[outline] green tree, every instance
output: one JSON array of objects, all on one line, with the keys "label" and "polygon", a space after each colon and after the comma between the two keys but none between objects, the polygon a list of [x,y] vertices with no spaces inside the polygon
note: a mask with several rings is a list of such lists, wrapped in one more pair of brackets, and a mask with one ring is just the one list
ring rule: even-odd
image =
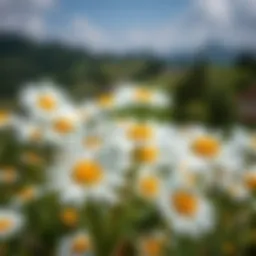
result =
[{"label": "green tree", "polygon": [[206,98],[205,98],[207,90],[207,70],[208,66],[206,62],[201,62],[190,69],[188,73],[182,81],[178,84],[174,93],[175,103],[174,112],[173,110],[175,120],[180,121],[192,120],[197,121],[203,121],[205,118],[205,110],[204,112],[206,102]]}]

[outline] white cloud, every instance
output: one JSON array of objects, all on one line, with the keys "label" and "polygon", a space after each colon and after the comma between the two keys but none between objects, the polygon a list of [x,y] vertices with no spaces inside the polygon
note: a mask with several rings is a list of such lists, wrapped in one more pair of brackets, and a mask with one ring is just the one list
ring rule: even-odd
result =
[{"label": "white cloud", "polygon": [[96,51],[109,51],[122,52],[126,50],[143,49],[153,50],[162,53],[170,52],[191,51],[195,50],[211,41],[217,43],[230,47],[251,48],[256,49],[256,0],[191,0],[188,6],[177,15],[159,25],[151,26],[140,25],[124,29],[116,30],[110,28],[106,28],[81,16],[76,16],[70,21],[63,25],[63,29],[53,30],[52,26],[47,27],[45,15],[53,7],[56,0],[0,0],[0,29],[20,31],[34,36],[47,38],[47,36],[54,36],[70,44],[88,47]]},{"label": "white cloud", "polygon": [[195,6],[201,13],[201,14],[206,21],[214,22],[214,23],[222,25],[226,25],[232,22],[233,17],[231,16],[233,15],[232,11],[230,7],[230,1],[228,0],[196,0],[195,2]]},{"label": "white cloud", "polygon": [[31,35],[37,37],[43,37],[46,33],[45,15],[48,10],[54,5],[55,0],[0,0],[0,29],[2,30],[19,32]]},{"label": "white cloud", "polygon": [[105,29],[81,17],[77,17],[71,22],[69,35],[72,39],[72,43],[77,43],[91,47],[97,50],[108,50],[121,51],[135,49],[151,49],[155,51],[162,52],[191,51],[203,46],[210,41],[231,47],[250,48],[256,48],[256,0],[191,0],[188,8],[174,19],[159,26],[153,27],[138,27],[119,32]]},{"label": "white cloud", "polygon": [[71,23],[69,33],[69,38],[72,38],[71,42],[82,45],[86,45],[96,50],[103,50],[120,51],[136,49],[151,49],[158,52],[173,52],[185,50],[188,51],[196,49],[203,46],[210,41],[212,41],[232,47],[253,47],[256,43],[256,22],[256,0],[191,0],[190,5],[186,10],[174,19],[159,26],[151,27],[139,27],[127,29],[124,31],[113,31],[102,28],[96,24],[94,24],[82,17],[76,17]]},{"label": "white cloud", "polygon": [[82,44],[87,43],[85,44],[91,48],[99,49],[106,44],[107,44],[108,34],[102,29],[97,26],[90,23],[87,19],[79,17],[77,17],[73,19],[73,20],[69,27],[68,27],[63,39],[66,40],[70,41],[71,43],[75,43],[77,42]]}]

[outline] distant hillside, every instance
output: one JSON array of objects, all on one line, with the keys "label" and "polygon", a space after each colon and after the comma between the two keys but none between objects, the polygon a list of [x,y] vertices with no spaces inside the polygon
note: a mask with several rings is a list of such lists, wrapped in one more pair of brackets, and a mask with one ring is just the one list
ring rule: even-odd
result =
[{"label": "distant hillside", "polygon": [[97,61],[85,51],[83,51],[65,47],[59,44],[52,43],[46,44],[40,44],[23,37],[12,35],[0,35],[0,53],[1,61],[0,70],[1,94],[11,95],[16,89],[16,87],[27,81],[43,77],[50,77],[66,84],[72,83],[73,74],[71,74],[74,66],[78,63],[83,63],[83,65],[89,65],[91,70],[97,66]]},{"label": "distant hillside", "polygon": [[102,87],[107,86],[114,81],[122,79],[143,79],[162,72],[165,66],[165,62],[154,57],[145,55],[141,56],[128,55],[124,56],[104,55],[95,55],[84,49],[79,49],[66,46],[59,43],[39,43],[18,35],[0,34],[0,83],[1,81],[0,93],[1,97],[12,96],[16,93],[17,88],[25,82],[44,77],[49,77],[72,89],[75,85],[83,91],[93,91],[102,90]]}]

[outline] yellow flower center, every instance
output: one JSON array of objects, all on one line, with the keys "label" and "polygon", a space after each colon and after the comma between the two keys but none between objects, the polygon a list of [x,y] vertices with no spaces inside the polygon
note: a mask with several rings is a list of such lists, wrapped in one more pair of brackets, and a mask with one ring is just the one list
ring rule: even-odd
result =
[{"label": "yellow flower center", "polygon": [[27,187],[23,188],[20,192],[19,190],[18,197],[19,199],[23,201],[28,201],[32,200],[35,196],[35,188],[33,187]]},{"label": "yellow flower center", "polygon": [[55,119],[54,126],[55,131],[56,131],[61,134],[66,134],[72,132],[74,129],[74,125],[72,121],[70,119],[66,118],[60,118],[56,120]]},{"label": "yellow flower center", "polygon": [[40,108],[46,111],[52,111],[57,108],[56,107],[57,103],[55,98],[51,95],[48,94],[42,95],[38,97],[38,103],[37,101],[39,108]]},{"label": "yellow flower center", "polygon": [[36,153],[31,151],[27,151],[29,152],[25,152],[22,157],[24,162],[27,164],[36,165],[41,165],[43,162],[44,161],[42,157]]},{"label": "yellow flower center", "polygon": [[158,148],[154,147],[140,147],[135,150],[135,159],[140,162],[147,163],[154,163],[157,159],[159,155],[159,151]]},{"label": "yellow flower center", "polygon": [[142,244],[142,250],[145,255],[150,256],[158,256],[162,255],[162,253],[163,245],[162,240],[157,239],[153,238],[148,238],[144,240]]},{"label": "yellow flower center", "polygon": [[185,191],[180,191],[178,192],[177,192],[172,196],[171,201],[176,211],[182,215],[189,217],[192,217],[197,212],[198,208],[198,199],[193,195]]},{"label": "yellow flower center", "polygon": [[96,136],[90,136],[84,139],[84,146],[87,148],[91,149],[95,149],[99,148],[102,144],[102,142],[101,138],[100,138]]},{"label": "yellow flower center", "polygon": [[146,177],[141,180],[139,185],[140,187],[140,191],[144,196],[149,197],[151,198],[156,196],[158,194],[160,185],[159,182],[158,178],[153,176],[148,176],[150,177]]},{"label": "yellow flower center", "polygon": [[101,167],[98,163],[89,160],[85,160],[77,163],[74,167],[73,171],[72,176],[75,182],[82,185],[95,185],[99,183],[102,180],[103,176],[103,171]]},{"label": "yellow flower center", "polygon": [[145,88],[140,88],[136,90],[135,93],[135,99],[140,102],[149,102],[152,98],[152,91],[149,90]]},{"label": "yellow flower center", "polygon": [[14,181],[16,179],[17,175],[17,173],[15,169],[11,167],[5,167],[3,170],[2,177],[4,181],[9,183]]},{"label": "yellow flower center", "polygon": [[36,142],[40,141],[42,138],[42,131],[39,129],[35,129],[31,131],[30,136],[30,140]]},{"label": "yellow flower center", "polygon": [[76,238],[75,238],[72,244],[72,248],[71,249],[73,253],[77,253],[79,254],[84,253],[89,251],[91,247],[91,244],[89,238],[86,236],[80,236]]},{"label": "yellow flower center", "polygon": [[215,157],[218,153],[220,149],[220,145],[218,141],[215,139],[214,138],[205,136],[206,137],[200,137],[195,140],[192,145],[192,147],[195,153],[203,157]]},{"label": "yellow flower center", "polygon": [[245,177],[245,184],[248,189],[252,191],[256,191],[256,174],[252,173],[254,174],[247,174]]},{"label": "yellow flower center", "polygon": [[144,141],[152,139],[154,135],[154,131],[153,131],[152,127],[145,125],[141,124],[140,126],[139,124],[131,127],[128,131],[128,136],[131,140],[136,141]]},{"label": "yellow flower center", "polygon": [[60,216],[63,223],[68,226],[75,226],[77,223],[79,218],[77,210],[73,208],[68,208],[64,210],[61,214],[61,216]]},{"label": "yellow flower center", "polygon": [[10,113],[9,112],[4,110],[0,110],[0,124],[4,124],[8,122],[10,118]]},{"label": "yellow flower center", "polygon": [[112,94],[108,93],[110,94],[103,94],[98,98],[98,102],[101,107],[110,107],[112,106],[114,102],[114,98]]},{"label": "yellow flower center", "polygon": [[12,226],[13,225],[13,221],[7,218],[0,217],[0,232],[5,232],[9,230]]}]

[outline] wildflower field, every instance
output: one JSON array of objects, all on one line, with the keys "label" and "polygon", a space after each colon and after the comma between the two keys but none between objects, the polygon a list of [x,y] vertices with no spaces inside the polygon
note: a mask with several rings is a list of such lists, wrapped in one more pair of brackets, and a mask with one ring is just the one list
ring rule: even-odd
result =
[{"label": "wildflower field", "polygon": [[[27,84],[17,95],[18,106],[17,110],[1,109],[0,115],[0,256],[126,256],[213,255],[256,255],[256,206],[255,202],[256,182],[256,133],[239,125],[229,130],[213,129],[202,124],[179,125],[158,117],[176,103],[162,90],[124,82],[113,90],[89,99],[76,100],[59,86],[49,80]],[[136,115],[135,113],[155,113],[155,117],[147,115]]]}]

